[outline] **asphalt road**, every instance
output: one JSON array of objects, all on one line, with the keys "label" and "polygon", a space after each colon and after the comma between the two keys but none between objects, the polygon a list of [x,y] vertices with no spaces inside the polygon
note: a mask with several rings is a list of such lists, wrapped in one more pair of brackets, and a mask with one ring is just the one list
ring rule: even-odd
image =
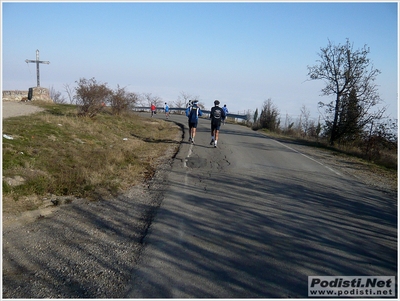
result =
[{"label": "asphalt road", "polygon": [[[169,178],[170,186],[145,240],[145,248],[126,295],[127,298],[302,298],[307,297],[308,276],[316,275],[333,276],[349,275],[364,276],[397,276],[397,201],[383,193],[369,187],[296,151],[292,147],[273,140],[244,127],[228,124],[222,126],[217,150],[210,146],[209,120],[200,120],[195,145],[187,143],[188,134],[186,128],[185,141],[175,161]],[[187,124],[185,117],[172,115],[171,119]],[[163,114],[158,113],[155,118],[164,118]]]}]

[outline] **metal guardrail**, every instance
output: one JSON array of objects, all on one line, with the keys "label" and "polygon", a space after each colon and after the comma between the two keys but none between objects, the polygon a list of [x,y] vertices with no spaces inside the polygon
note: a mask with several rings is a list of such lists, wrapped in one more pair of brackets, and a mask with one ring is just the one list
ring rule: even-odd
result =
[{"label": "metal guardrail", "polygon": [[[228,113],[227,117],[240,119],[247,120],[247,115],[234,114]],[[150,111],[150,107],[134,107],[133,110],[137,111],[146,110]],[[170,111],[186,111],[186,108],[169,108]],[[202,112],[206,114],[210,114],[210,111],[208,110],[203,110],[202,108]],[[160,110],[164,111],[164,107],[156,107],[156,110]]]}]

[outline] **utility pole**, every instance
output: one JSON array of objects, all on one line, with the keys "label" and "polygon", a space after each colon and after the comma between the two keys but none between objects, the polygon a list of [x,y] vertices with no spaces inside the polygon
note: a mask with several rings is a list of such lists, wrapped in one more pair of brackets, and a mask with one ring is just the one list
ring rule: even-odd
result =
[{"label": "utility pole", "polygon": [[36,63],[37,77],[37,87],[40,87],[40,80],[39,69],[39,65],[40,63],[44,64],[48,64],[51,62],[47,61],[40,61],[39,58],[39,50],[36,50],[36,60],[28,60],[28,59],[24,62],[29,63]]}]

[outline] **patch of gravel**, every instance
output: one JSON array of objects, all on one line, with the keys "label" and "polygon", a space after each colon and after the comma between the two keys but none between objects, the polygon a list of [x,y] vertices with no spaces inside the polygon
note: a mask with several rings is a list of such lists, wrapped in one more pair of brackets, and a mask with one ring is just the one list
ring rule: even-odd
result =
[{"label": "patch of gravel", "polygon": [[3,102],[2,105],[2,118],[3,120],[10,117],[21,116],[32,114],[38,112],[43,111],[43,109],[37,106],[33,105],[29,103],[21,102],[14,102],[11,101],[7,102]]}]

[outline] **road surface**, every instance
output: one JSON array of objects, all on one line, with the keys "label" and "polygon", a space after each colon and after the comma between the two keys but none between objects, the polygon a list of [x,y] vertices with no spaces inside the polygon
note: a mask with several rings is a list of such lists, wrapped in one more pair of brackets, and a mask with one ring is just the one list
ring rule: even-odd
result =
[{"label": "road surface", "polygon": [[[176,159],[169,177],[170,187],[145,240],[145,248],[126,294],[128,298],[307,298],[307,277],[315,275],[334,276],[348,275],[365,276],[397,276],[397,201],[383,193],[373,189],[344,174],[296,151],[291,146],[268,138],[245,127],[229,124],[223,125],[216,150],[210,145],[209,120],[201,119],[199,123],[195,146],[189,144],[186,128],[184,144]],[[170,119],[186,123],[186,117],[171,115]],[[157,114],[155,118],[164,118],[164,114]]]}]

